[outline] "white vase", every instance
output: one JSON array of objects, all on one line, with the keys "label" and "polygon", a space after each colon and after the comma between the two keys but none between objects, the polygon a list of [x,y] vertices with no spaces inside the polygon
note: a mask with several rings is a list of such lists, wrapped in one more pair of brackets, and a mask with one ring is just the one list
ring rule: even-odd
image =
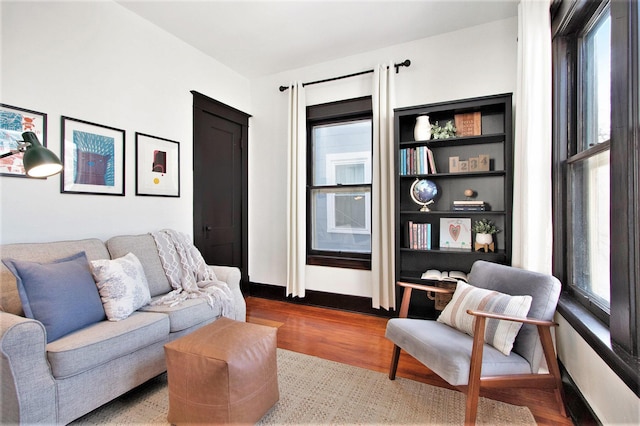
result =
[{"label": "white vase", "polygon": [[475,237],[475,241],[479,244],[485,245],[489,245],[493,242],[493,238],[492,234],[477,233]]},{"label": "white vase", "polygon": [[428,115],[421,115],[416,118],[416,123],[414,129],[414,140],[417,141],[429,140],[431,137],[431,126]]}]

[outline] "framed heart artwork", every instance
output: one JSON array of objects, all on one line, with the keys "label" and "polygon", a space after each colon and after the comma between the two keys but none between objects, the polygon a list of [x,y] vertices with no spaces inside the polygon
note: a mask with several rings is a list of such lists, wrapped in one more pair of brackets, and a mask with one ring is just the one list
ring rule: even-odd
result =
[{"label": "framed heart artwork", "polygon": [[440,226],[439,249],[471,250],[472,246],[471,239],[471,218],[440,218]]}]

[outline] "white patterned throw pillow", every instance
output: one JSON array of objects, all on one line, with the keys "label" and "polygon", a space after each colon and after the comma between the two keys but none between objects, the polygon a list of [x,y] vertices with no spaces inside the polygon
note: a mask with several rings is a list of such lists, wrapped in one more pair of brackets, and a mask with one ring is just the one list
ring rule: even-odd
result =
[{"label": "white patterned throw pillow", "polygon": [[118,321],[126,318],[139,308],[150,303],[151,298],[147,280],[142,266],[138,258],[133,253],[129,253],[123,257],[111,260],[99,260],[91,261],[91,268],[107,317],[111,321]]},{"label": "white patterned throw pillow", "polygon": [[[525,318],[529,311],[533,297],[528,295],[520,296],[512,296],[495,291],[478,288],[458,280],[457,286],[451,301],[447,305],[438,318],[438,322],[444,323],[469,335],[473,336],[475,321],[475,317],[465,312],[469,310],[486,311],[493,313]],[[486,320],[484,341],[497,349],[506,355],[510,354],[515,339],[522,325],[520,322],[491,319]]]}]

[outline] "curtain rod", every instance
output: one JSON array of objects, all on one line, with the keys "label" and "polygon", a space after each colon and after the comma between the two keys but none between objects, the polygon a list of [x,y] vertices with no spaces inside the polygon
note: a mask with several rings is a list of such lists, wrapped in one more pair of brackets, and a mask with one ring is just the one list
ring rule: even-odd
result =
[{"label": "curtain rod", "polygon": [[[331,78],[309,82],[301,84],[303,87],[308,85],[312,85],[321,83],[343,79],[361,75],[371,73],[375,71],[372,69],[368,70],[350,74]],[[408,58],[406,60],[400,63],[394,65],[397,74],[399,71],[399,67],[403,66],[408,67],[410,66],[411,62]],[[287,86],[280,86],[278,91],[285,92],[289,87]]]}]

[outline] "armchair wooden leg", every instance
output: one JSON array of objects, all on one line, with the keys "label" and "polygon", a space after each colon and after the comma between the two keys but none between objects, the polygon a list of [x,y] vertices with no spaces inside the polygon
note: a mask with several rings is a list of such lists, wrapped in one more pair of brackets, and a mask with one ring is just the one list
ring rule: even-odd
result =
[{"label": "armchair wooden leg", "polygon": [[391,380],[395,380],[398,364],[401,349],[399,346],[395,345],[394,344],[394,348],[390,367],[389,374],[389,379]]},{"label": "armchair wooden leg", "polygon": [[476,421],[480,387],[484,341],[485,321],[485,317],[476,317],[475,321],[474,338],[472,350],[468,384],[467,393],[465,417],[465,425],[475,425]]},{"label": "armchair wooden leg", "polygon": [[559,410],[563,416],[567,417],[565,406],[565,396],[559,366],[557,360],[549,327],[538,326],[538,331],[549,371],[554,378],[555,382],[555,387],[554,391]]}]

